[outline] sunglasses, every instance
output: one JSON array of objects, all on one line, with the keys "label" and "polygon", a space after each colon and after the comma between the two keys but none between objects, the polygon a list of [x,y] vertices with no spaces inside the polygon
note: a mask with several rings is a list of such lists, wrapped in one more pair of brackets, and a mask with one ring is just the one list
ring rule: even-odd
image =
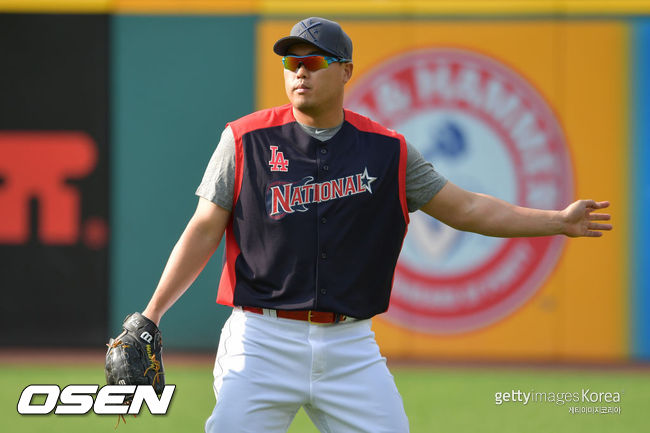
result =
[{"label": "sunglasses", "polygon": [[344,59],[327,56],[319,55],[298,56],[292,55],[288,55],[281,58],[285,69],[295,72],[299,68],[300,64],[303,64],[305,68],[311,71],[315,71],[326,68],[332,63],[337,62],[345,63],[351,61],[348,59]]}]

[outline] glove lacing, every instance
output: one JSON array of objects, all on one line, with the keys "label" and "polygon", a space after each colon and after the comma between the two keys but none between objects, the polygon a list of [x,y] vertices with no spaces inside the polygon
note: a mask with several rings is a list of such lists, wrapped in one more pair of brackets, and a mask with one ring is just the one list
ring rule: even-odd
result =
[{"label": "glove lacing", "polygon": [[156,359],[156,355],[152,354],[149,359],[150,359],[151,363],[149,367],[145,370],[143,376],[146,376],[149,371],[149,370],[153,370],[155,373],[152,383],[152,385],[154,385],[158,382],[160,381],[160,371],[161,365],[160,361]]},{"label": "glove lacing", "polygon": [[110,348],[114,348],[122,346],[127,347],[131,347],[127,344],[123,343],[120,339],[116,339],[110,344],[107,343],[106,346]]}]

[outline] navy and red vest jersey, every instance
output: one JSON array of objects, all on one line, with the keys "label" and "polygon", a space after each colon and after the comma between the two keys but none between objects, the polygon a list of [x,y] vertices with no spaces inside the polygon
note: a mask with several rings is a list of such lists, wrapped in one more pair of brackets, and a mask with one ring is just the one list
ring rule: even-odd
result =
[{"label": "navy and red vest jersey", "polygon": [[388,309],[395,268],[409,220],[406,202],[405,181],[407,152],[405,140],[401,135],[349,110],[344,110],[344,123],[335,136],[323,143],[307,134],[294,118],[291,104],[253,113],[229,124],[235,137],[235,184],[231,219],[226,230],[226,252],[217,300],[221,304],[291,310],[313,310],[334,312],[358,318],[369,318]]}]

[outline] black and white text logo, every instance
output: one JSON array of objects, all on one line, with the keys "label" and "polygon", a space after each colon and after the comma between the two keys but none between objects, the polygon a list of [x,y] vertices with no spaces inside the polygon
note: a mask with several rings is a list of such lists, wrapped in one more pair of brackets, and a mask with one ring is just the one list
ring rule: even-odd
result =
[{"label": "black and white text logo", "polygon": [[[22,392],[17,405],[17,412],[23,415],[43,415],[52,413],[56,414],[77,415],[87,414],[92,410],[95,414],[110,415],[123,415],[127,414],[136,415],[140,413],[143,403],[147,405],[151,414],[158,415],[167,414],[175,389],[175,385],[166,385],[159,398],[151,385],[107,385],[99,388],[99,385],[69,385],[60,390],[59,385],[29,385]],[[44,395],[45,399],[44,403],[35,403],[37,397],[39,402]]]}]

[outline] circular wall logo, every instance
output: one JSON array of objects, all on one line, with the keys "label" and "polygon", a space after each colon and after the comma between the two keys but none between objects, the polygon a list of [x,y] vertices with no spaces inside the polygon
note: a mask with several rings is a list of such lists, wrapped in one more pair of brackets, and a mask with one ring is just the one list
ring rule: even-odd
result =
[{"label": "circular wall logo", "polygon": [[[561,209],[569,203],[573,194],[572,168],[565,139],[556,117],[544,99],[521,75],[493,58],[465,50],[433,48],[408,52],[378,65],[360,78],[346,96],[346,106],[400,132],[442,174],[461,187],[476,192],[485,193],[522,206],[546,209]],[[411,215],[411,223],[396,270],[390,308],[385,316],[389,320],[416,330],[433,333],[461,332],[483,327],[501,319],[518,308],[534,294],[552,271],[560,255],[564,242],[562,237],[500,239],[454,230],[419,211]]]}]

